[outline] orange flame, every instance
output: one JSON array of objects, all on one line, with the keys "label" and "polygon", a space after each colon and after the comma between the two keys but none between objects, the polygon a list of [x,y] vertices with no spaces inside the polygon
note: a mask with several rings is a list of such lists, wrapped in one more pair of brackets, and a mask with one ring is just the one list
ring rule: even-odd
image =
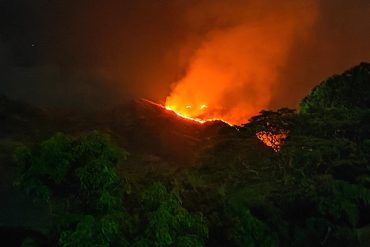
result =
[{"label": "orange flame", "polygon": [[[165,109],[166,109],[173,112],[180,117],[190,120],[195,121],[201,123],[207,122],[205,120],[197,119],[198,118],[193,118],[189,116],[182,114],[174,110],[169,106],[166,106]],[[187,106],[184,108],[188,109],[192,108]]]},{"label": "orange flame", "polygon": [[[197,122],[202,124],[206,122],[215,121],[221,121],[231,126],[233,125],[222,119],[218,119],[214,118],[210,119],[203,119],[195,117],[191,117],[191,115],[187,115],[187,112],[183,113],[176,111],[177,107],[165,106],[165,109],[174,113],[178,116],[182,118]],[[204,104],[199,106],[200,110],[206,109],[208,106]],[[184,107],[186,108],[184,109],[192,109],[194,108],[190,105],[188,105]]]}]

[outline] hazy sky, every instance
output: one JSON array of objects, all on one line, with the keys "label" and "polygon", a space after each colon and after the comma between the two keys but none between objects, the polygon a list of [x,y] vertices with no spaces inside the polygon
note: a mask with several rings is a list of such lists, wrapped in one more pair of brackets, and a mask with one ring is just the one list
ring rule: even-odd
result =
[{"label": "hazy sky", "polygon": [[[97,106],[117,102],[132,97],[143,97],[162,102],[170,95],[178,94],[179,99],[186,94],[178,91],[191,89],[195,81],[205,78],[214,83],[218,77],[213,96],[205,98],[231,109],[248,106],[257,101],[251,108],[274,108],[284,106],[294,107],[303,96],[318,82],[335,73],[339,73],[363,61],[370,61],[370,1],[366,0],[302,0],[288,1],[269,0],[137,0],[133,1],[115,0],[0,0],[0,94],[45,105],[56,106]],[[209,92],[209,86],[202,86],[192,98],[202,97],[202,92]]]}]

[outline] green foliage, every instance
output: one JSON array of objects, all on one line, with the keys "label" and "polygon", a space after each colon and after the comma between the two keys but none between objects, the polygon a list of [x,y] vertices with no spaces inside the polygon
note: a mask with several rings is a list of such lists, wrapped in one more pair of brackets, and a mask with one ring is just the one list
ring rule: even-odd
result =
[{"label": "green foliage", "polygon": [[120,159],[125,159],[127,154],[112,144],[108,136],[95,132],[84,136],[75,138],[59,133],[39,145],[32,150],[26,147],[19,148],[15,155],[19,170],[19,175],[17,183],[28,194],[39,201],[49,203],[56,222],[55,228],[61,231],[59,242],[60,246],[108,246],[111,241],[118,237],[121,222],[124,212],[122,205],[123,185],[116,171],[116,167]]},{"label": "green foliage", "polygon": [[21,147],[16,150],[15,156],[19,171],[19,177],[17,183],[29,194],[36,199],[43,201],[49,201],[52,192],[51,187],[58,187],[70,168],[74,158],[72,151],[72,141],[66,136],[62,134],[57,134],[45,142],[43,142],[33,153],[28,147]]},{"label": "green foliage", "polygon": [[324,81],[318,86],[314,88],[310,94],[303,99],[300,105],[300,109],[303,113],[315,111],[318,109],[327,108],[348,108],[352,109],[357,108],[370,108],[370,77],[369,73],[370,69],[370,64],[363,63],[345,72],[341,75],[334,76]]},{"label": "green foliage", "polygon": [[259,246],[265,246],[267,247],[278,246],[278,241],[276,235],[272,233],[268,226],[261,221],[256,218],[251,214],[249,209],[239,200],[234,200],[229,202],[226,208],[226,219],[228,220],[229,224],[227,228],[227,236],[231,242],[232,246],[246,246],[250,247]]},{"label": "green foliage", "polygon": [[323,181],[320,181],[320,185],[318,203],[319,212],[324,216],[329,217],[337,222],[342,220],[346,223],[356,227],[359,219],[359,206],[370,206],[370,190],[358,185],[348,183],[344,181],[328,179],[324,179]]},{"label": "green foliage", "polygon": [[[109,246],[113,243],[122,245],[151,246],[203,246],[208,234],[208,229],[204,219],[200,214],[189,213],[182,205],[180,196],[174,192],[168,192],[165,186],[160,183],[155,183],[142,191],[137,191],[132,200],[143,206],[137,213],[131,216],[125,213],[122,199],[124,188],[116,169],[119,160],[126,157],[126,153],[112,144],[107,136],[94,132],[88,135],[76,138],[69,137],[63,134],[58,134],[33,149],[23,147],[17,150],[16,158],[19,169],[18,185],[34,198],[50,204],[56,223],[55,228],[60,232],[59,245],[67,247],[78,246]],[[126,234],[130,235],[126,238],[120,236]]]},{"label": "green foliage", "polygon": [[76,228],[73,230],[62,231],[59,241],[59,245],[62,247],[74,247],[87,246],[106,247],[110,246],[110,244],[119,233],[120,235],[119,229],[120,230],[119,222],[113,217],[109,216],[105,216],[99,219],[93,216],[89,215],[85,215],[77,224]]},{"label": "green foliage", "polygon": [[[305,247],[318,246],[367,246],[370,221],[370,113],[369,64],[363,64],[340,76],[332,77],[314,89],[301,103],[300,112],[285,108],[274,111],[263,111],[242,127],[237,135],[225,135],[219,140],[213,140],[204,148],[198,165],[176,170],[166,171],[138,166],[131,178],[123,184],[123,176],[116,171],[119,161],[126,158],[127,154],[111,143],[107,136],[95,132],[79,137],[71,137],[61,133],[34,147],[20,147],[15,155],[20,175],[15,183],[36,201],[48,203],[55,223],[50,235],[63,247],[82,246],[116,246],[157,247],[174,246],[182,247],[199,246],[269,246]],[[279,152],[273,152],[256,139],[256,132],[263,131],[274,135],[288,134]],[[24,245],[33,245],[32,241],[25,241]]]},{"label": "green foliage", "polygon": [[149,246],[144,244],[145,243],[151,243],[151,246],[203,246],[208,233],[208,229],[202,216],[200,215],[190,213],[181,205],[181,201],[178,195],[173,192],[168,192],[166,188],[160,183],[155,183],[143,192],[141,201],[144,208],[144,219],[147,223],[147,226],[144,231],[146,235],[140,237],[137,243],[138,246]]},{"label": "green foliage", "polygon": [[285,144],[280,154],[286,163],[285,166],[289,166],[291,168],[301,169],[305,171],[306,175],[311,173],[314,174],[324,174],[332,172],[339,166],[353,162],[357,162],[360,156],[357,149],[356,144],[347,139],[342,139],[336,138],[328,139],[303,136],[292,136]]},{"label": "green foliage", "polygon": [[75,246],[107,246],[106,242],[101,240],[100,235],[97,242],[96,233],[98,232],[96,224],[94,217],[90,216],[85,216],[77,225],[75,231],[66,231],[62,232],[59,241],[60,246],[64,247]]},{"label": "green foliage", "polygon": [[296,114],[294,109],[282,108],[276,111],[268,111],[264,110],[260,112],[260,114],[251,118],[249,122],[243,126],[243,132],[248,133],[255,135],[256,132],[265,131],[274,134],[286,134],[296,122]]},{"label": "green foliage", "polygon": [[316,246],[320,245],[331,246],[358,246],[358,241],[355,229],[360,224],[360,219],[361,211],[369,211],[369,206],[370,190],[358,185],[349,183],[345,181],[334,179],[330,176],[316,176],[313,178],[306,178],[301,176],[296,178],[292,184],[288,185],[278,197],[270,198],[278,203],[279,208],[282,208],[287,221],[291,223],[291,230],[294,234],[287,240],[294,246]]}]

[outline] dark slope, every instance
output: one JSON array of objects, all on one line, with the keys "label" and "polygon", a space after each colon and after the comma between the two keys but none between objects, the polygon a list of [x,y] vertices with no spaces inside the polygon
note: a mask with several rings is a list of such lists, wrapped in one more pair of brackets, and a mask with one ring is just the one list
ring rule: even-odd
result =
[{"label": "dark slope", "polygon": [[[184,163],[190,162],[193,157],[209,142],[226,135],[231,136],[237,136],[238,133],[236,129],[222,122],[212,122],[204,124],[182,118],[158,105],[145,100],[138,100],[131,103],[125,107],[120,107],[112,111],[110,127],[117,139],[121,141],[122,145],[134,152],[151,153],[155,154],[175,162]],[[105,119],[109,119],[108,115]]]},{"label": "dark slope", "polygon": [[32,106],[23,102],[8,99],[7,97],[0,95],[0,139],[8,138],[20,140],[25,141],[25,140],[36,139],[37,137],[41,137],[40,134],[49,132],[47,131],[51,129],[50,123],[51,119],[46,111]]},{"label": "dark slope", "polygon": [[238,138],[238,130],[220,121],[216,121],[203,124],[182,118],[161,106],[146,100],[138,100],[129,102],[110,109],[89,112],[48,110],[36,108],[25,103],[14,101],[1,96],[0,101],[0,138],[20,141],[35,142],[48,137],[58,131],[73,134],[77,134],[93,130],[100,130],[108,133],[122,146],[132,153],[157,155],[166,162],[184,164],[193,161],[198,152],[210,143],[225,138]]},{"label": "dark slope", "polygon": [[30,230],[41,230],[49,224],[46,208],[33,205],[32,200],[26,197],[12,186],[16,172],[13,156],[15,149],[23,143],[28,145],[36,144],[57,132],[63,132],[76,135],[95,130],[99,130],[110,134],[116,142],[129,151],[131,155],[122,168],[136,173],[144,174],[149,166],[168,169],[183,167],[194,163],[200,153],[210,145],[224,139],[240,139],[237,130],[222,122],[215,122],[204,124],[182,119],[175,114],[166,110],[162,107],[144,100],[133,101],[104,111],[84,112],[60,110],[42,109],[1,96],[0,101],[0,196],[2,203],[0,207],[0,236],[20,235]]}]

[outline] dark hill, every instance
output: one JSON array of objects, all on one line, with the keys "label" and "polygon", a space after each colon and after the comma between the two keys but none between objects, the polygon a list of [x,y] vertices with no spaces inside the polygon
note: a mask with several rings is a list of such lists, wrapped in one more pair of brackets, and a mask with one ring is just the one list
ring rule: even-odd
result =
[{"label": "dark hill", "polygon": [[[220,121],[216,121],[203,124],[182,118],[158,105],[152,103],[146,100],[131,101],[111,109],[87,112],[72,110],[40,109],[26,103],[13,100],[0,96],[0,197],[2,201],[0,217],[0,226],[14,227],[16,230],[39,229],[48,225],[46,209],[33,206],[31,199],[26,197],[12,186],[16,172],[13,156],[15,149],[21,144],[32,145],[50,137],[56,132],[63,132],[68,134],[77,135],[94,130],[98,130],[111,135],[114,141],[131,153],[122,169],[125,174],[137,174],[141,176],[154,169],[174,170],[196,164],[201,158],[203,151],[213,149],[218,152],[228,154],[223,158],[228,159],[235,151],[244,154],[256,153],[257,148],[265,153],[270,151],[254,137],[247,139],[241,137],[238,130]],[[0,234],[7,235],[6,230],[0,230]],[[12,217],[19,214],[17,221]],[[245,153],[245,149],[250,150]]]},{"label": "dark hill", "polygon": [[[281,246],[359,246],[358,241],[366,242],[366,235],[369,231],[370,184],[369,169],[370,148],[369,121],[369,64],[361,64],[341,75],[333,76],[316,87],[301,103],[301,114],[286,108],[275,111],[263,111],[243,127],[233,127],[219,121],[202,124],[184,119],[156,104],[146,100],[138,100],[125,103],[110,109],[89,111],[42,109],[1,97],[0,102],[0,195],[2,202],[0,209],[0,235],[5,239],[13,236],[21,238],[32,235],[36,238],[47,236],[36,234],[51,228],[50,204],[42,204],[40,208],[33,206],[32,197],[25,197],[18,188],[12,186],[15,180],[15,165],[12,156],[16,147],[23,143],[31,147],[59,131],[76,136],[95,129],[110,134],[115,142],[130,152],[129,159],[119,163],[119,174],[127,178],[127,191],[121,199],[128,213],[123,216],[142,234],[147,235],[146,226],[152,222],[145,217],[153,215],[153,211],[147,211],[142,195],[146,195],[148,184],[160,182],[166,188],[148,197],[159,201],[150,204],[167,205],[166,190],[171,191],[179,202],[189,212],[201,212],[205,217],[209,231],[207,246],[243,246],[251,243],[255,246],[279,246],[271,243],[279,241]],[[30,163],[30,168],[23,178],[29,179],[32,190],[41,184],[32,178],[38,174],[33,171],[35,163],[42,182],[48,186],[56,181],[50,175],[63,164],[57,155],[44,163],[36,148],[34,153],[35,159],[23,155],[24,163]],[[256,137],[256,132],[281,133],[281,128],[288,136],[279,152],[275,152],[262,144]],[[72,189],[65,208],[71,206],[69,198],[76,198],[95,190],[95,178],[112,178],[94,170],[91,183],[94,189],[76,192],[70,181],[74,181],[76,172],[71,169],[72,178],[64,181],[65,187],[54,186],[58,193]],[[172,211],[184,211],[177,207],[163,210],[157,210],[160,226]],[[90,163],[78,157],[71,167],[103,164],[100,159],[95,163]],[[96,151],[86,151],[88,157],[96,158]],[[108,193],[108,205],[113,201]],[[102,195],[97,201],[105,200]],[[48,164],[47,173],[44,164]],[[31,187],[26,184],[27,191]],[[99,206],[98,213],[103,209]]]},{"label": "dark hill", "polygon": [[40,109],[25,103],[11,100],[3,96],[0,99],[0,138],[20,141],[37,142],[50,136],[55,132],[63,132],[73,134],[78,134],[93,130],[99,130],[109,133],[119,144],[127,149],[132,154],[154,155],[167,162],[181,164],[192,162],[199,152],[214,142],[230,138],[238,138],[239,134],[236,128],[219,121],[210,122],[203,124],[182,118],[161,106],[146,100],[135,100],[109,109],[89,112],[48,109]]},{"label": "dark hill", "polygon": [[20,140],[29,140],[29,136],[34,139],[38,137],[41,132],[46,132],[50,125],[50,117],[46,111],[23,102],[8,99],[7,97],[0,95],[0,139],[8,138]]}]

